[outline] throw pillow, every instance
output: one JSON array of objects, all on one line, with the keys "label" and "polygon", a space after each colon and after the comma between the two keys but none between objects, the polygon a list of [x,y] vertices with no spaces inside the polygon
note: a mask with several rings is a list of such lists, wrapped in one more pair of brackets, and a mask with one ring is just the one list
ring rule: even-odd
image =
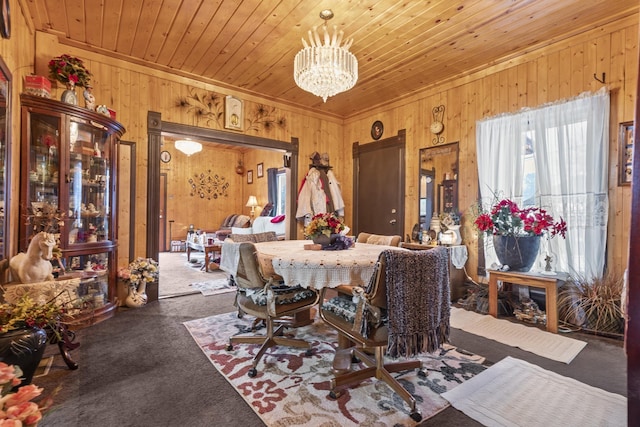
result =
[{"label": "throw pillow", "polygon": [[271,223],[279,223],[285,220],[285,215],[277,215],[279,216],[275,216],[272,220],[271,218]]}]

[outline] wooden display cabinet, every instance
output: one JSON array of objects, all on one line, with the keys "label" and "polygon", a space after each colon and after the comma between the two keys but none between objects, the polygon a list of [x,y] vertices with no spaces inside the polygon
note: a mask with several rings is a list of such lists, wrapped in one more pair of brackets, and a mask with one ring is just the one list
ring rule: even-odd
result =
[{"label": "wooden display cabinet", "polygon": [[116,285],[117,217],[116,177],[118,143],[125,131],[123,126],[109,117],[84,108],[41,97],[21,94],[22,129],[20,218],[33,218],[34,214],[55,216],[59,221],[44,221],[44,226],[37,218],[29,224],[25,220],[21,221],[19,241],[20,251],[26,251],[31,237],[42,230],[54,233],[62,255],[61,259],[65,277],[81,277],[78,293],[81,300],[82,313],[74,322],[83,326],[111,317],[115,310]]}]

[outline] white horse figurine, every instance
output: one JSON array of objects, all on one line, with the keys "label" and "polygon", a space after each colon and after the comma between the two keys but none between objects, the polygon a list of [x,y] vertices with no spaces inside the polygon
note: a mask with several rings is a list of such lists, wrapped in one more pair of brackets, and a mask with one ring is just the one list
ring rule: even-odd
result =
[{"label": "white horse figurine", "polygon": [[10,267],[13,279],[17,277],[21,283],[35,283],[45,281],[53,280],[51,259],[53,255],[52,251],[56,243],[54,235],[43,231],[34,236],[30,243],[26,253],[20,253],[11,258],[10,263]]}]

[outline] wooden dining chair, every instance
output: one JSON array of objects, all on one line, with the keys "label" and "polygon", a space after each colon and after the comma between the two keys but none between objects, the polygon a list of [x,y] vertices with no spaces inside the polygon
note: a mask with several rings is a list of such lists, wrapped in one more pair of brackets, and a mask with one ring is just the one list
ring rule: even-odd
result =
[{"label": "wooden dining chair", "polygon": [[356,242],[361,243],[376,244],[380,245],[395,246],[399,246],[402,241],[402,237],[398,235],[381,235],[373,234],[365,232],[360,232],[357,237]]},{"label": "wooden dining chair", "polygon": [[241,312],[264,320],[266,325],[266,334],[239,335],[231,336],[226,350],[232,351],[234,344],[260,344],[261,347],[253,359],[253,367],[247,372],[250,377],[256,377],[258,363],[269,348],[280,345],[306,349],[309,355],[311,350],[310,344],[303,340],[287,337],[283,334],[287,319],[297,312],[309,309],[318,302],[319,295],[317,291],[300,287],[289,287],[270,278],[263,277],[257,256],[255,245],[251,242],[234,243],[228,242],[223,246],[223,251],[229,251],[226,256],[234,256],[229,252],[238,251],[238,262],[234,277],[237,288],[236,300],[235,304]]},{"label": "wooden dining chair", "polygon": [[[338,295],[324,302],[320,308],[320,317],[353,343],[354,347],[338,350],[334,359],[334,377],[331,381],[330,397],[336,398],[340,395],[338,388],[356,384],[373,377],[383,381],[393,389],[410,407],[412,419],[419,423],[422,417],[416,406],[416,400],[391,373],[419,368],[418,375],[427,376],[420,360],[385,363],[384,358],[385,354],[391,357],[412,357],[421,353],[432,353],[448,340],[450,314],[448,252],[443,246],[424,251],[408,251],[386,250],[381,253],[376,268],[376,272],[366,288],[347,286],[338,287]],[[360,369],[352,369],[361,363],[365,366]],[[321,298],[323,302],[325,294],[324,289]]]}]

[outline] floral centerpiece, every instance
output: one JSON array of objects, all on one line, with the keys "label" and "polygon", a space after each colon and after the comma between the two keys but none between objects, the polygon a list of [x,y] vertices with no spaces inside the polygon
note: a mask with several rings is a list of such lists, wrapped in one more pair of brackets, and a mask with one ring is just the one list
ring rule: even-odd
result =
[{"label": "floral centerpiece", "polygon": [[492,206],[490,212],[483,212],[478,215],[474,222],[477,229],[489,235],[517,236],[540,236],[547,233],[551,237],[560,234],[564,239],[566,232],[567,226],[565,221],[561,218],[557,221],[543,209],[539,207],[533,207],[521,208],[514,202],[508,199],[503,199]]},{"label": "floral centerpiece", "polygon": [[501,269],[507,269],[524,272],[529,271],[533,265],[538,254],[540,245],[540,236],[546,235],[549,239],[560,234],[564,239],[567,229],[566,222],[561,218],[557,221],[545,210],[539,207],[531,207],[521,208],[514,202],[508,199],[502,199],[493,205],[490,212],[481,212],[473,223],[479,231],[493,237],[493,244],[498,259],[502,265]]},{"label": "floral centerpiece", "polygon": [[150,258],[139,257],[131,262],[128,267],[119,269],[118,273],[118,277],[128,282],[130,287],[136,290],[140,290],[141,285],[156,281],[159,275],[158,262]]},{"label": "floral centerpiece", "polygon": [[51,78],[65,84],[71,83],[70,84],[81,87],[86,87],[90,85],[90,79],[92,75],[88,69],[85,66],[82,60],[76,57],[73,57],[67,54],[64,54],[54,58],[48,64]]},{"label": "floral centerpiece", "polygon": [[45,413],[50,409],[53,403],[53,398],[49,396],[43,399],[38,403],[32,402],[31,400],[41,395],[43,389],[32,384],[24,385],[14,392],[13,389],[21,383],[21,377],[23,373],[20,367],[0,362],[0,426],[36,426],[42,418]]},{"label": "floral centerpiece", "polygon": [[320,213],[313,216],[311,220],[304,230],[304,234],[307,239],[312,239],[324,235],[329,237],[333,234],[338,234],[345,229],[345,226],[341,219],[333,213]]}]

